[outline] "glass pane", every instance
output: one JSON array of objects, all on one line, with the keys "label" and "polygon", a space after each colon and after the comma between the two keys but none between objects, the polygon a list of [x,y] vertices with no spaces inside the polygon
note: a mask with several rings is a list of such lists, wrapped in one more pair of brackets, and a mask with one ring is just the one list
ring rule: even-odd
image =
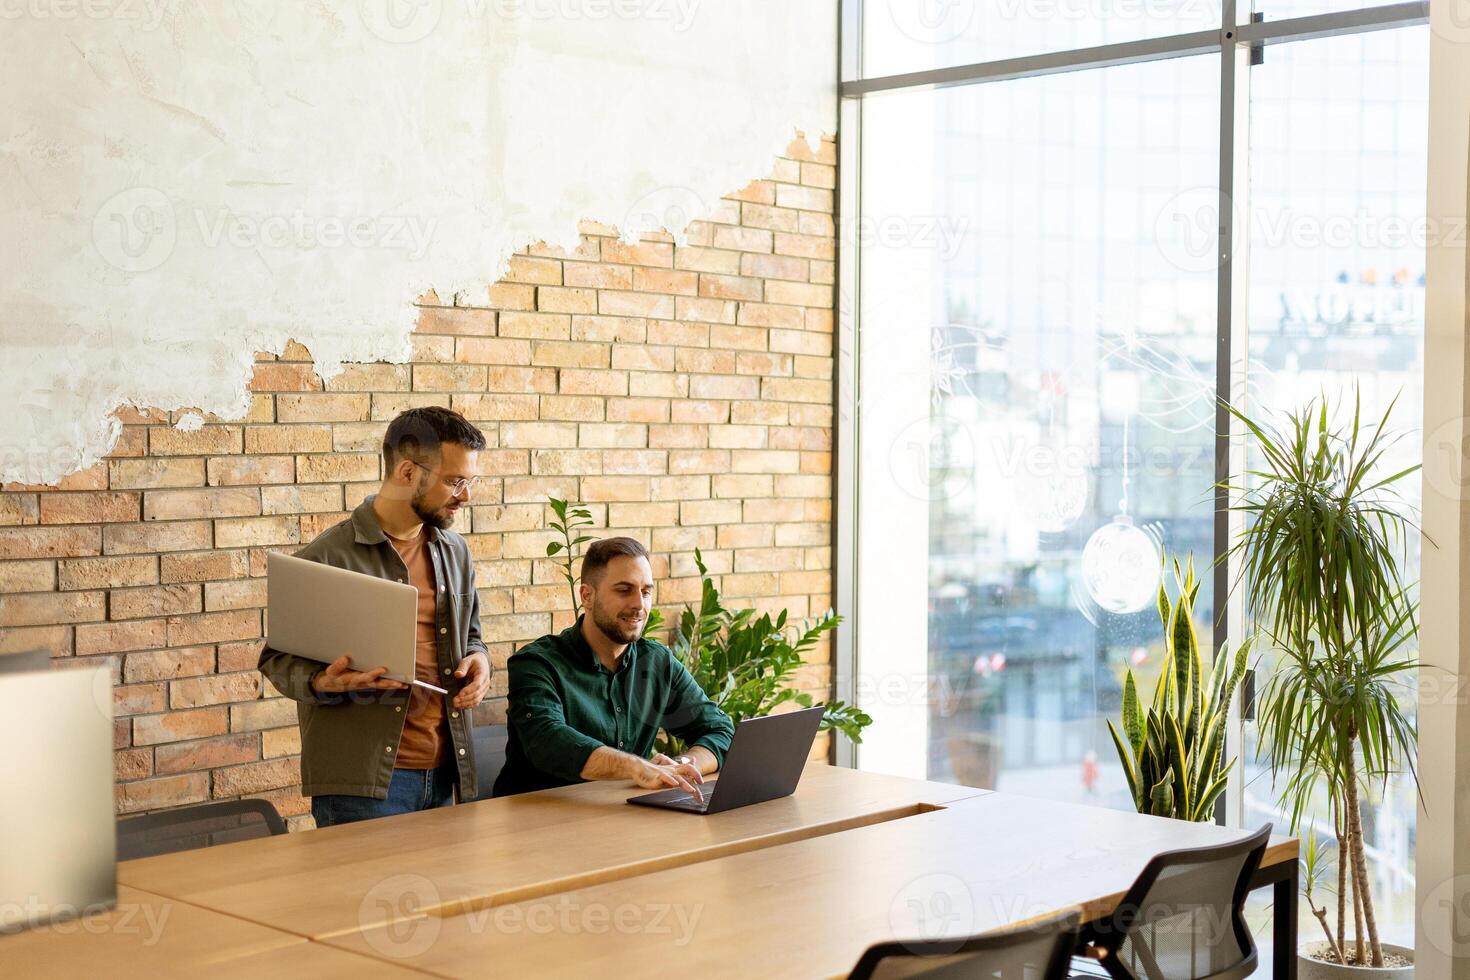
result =
[{"label": "glass pane", "polygon": [[867,78],[1214,29],[1221,24],[1220,0],[862,0],[862,74]]},{"label": "glass pane", "polygon": [[[1379,416],[1396,395],[1393,427],[1407,433],[1384,475],[1421,461],[1423,330],[1427,143],[1428,27],[1272,46],[1251,76],[1250,176],[1249,405],[1281,410],[1322,394],[1351,397],[1355,384],[1361,388],[1365,416]],[[1413,943],[1415,790],[1404,776],[1375,791],[1363,816],[1379,924],[1384,941]],[[1246,724],[1246,825],[1270,821],[1286,826],[1269,774],[1255,761],[1256,727]],[[1419,565],[1418,535],[1411,535],[1404,580],[1417,581]],[[1300,926],[1302,938],[1321,939],[1321,927],[1302,904]],[[1405,499],[1418,510],[1418,477],[1400,484]],[[1335,889],[1335,864],[1327,877]]]},{"label": "glass pane", "polygon": [[1214,239],[1193,218],[1216,195],[1218,60],[1213,56],[870,99],[864,107],[861,217],[850,233],[862,246],[859,353],[858,698],[876,720],[858,751],[862,768],[1124,808],[1132,806],[1104,720],[1118,717],[1123,677],[1131,666],[1151,692],[1164,646],[1154,602],[1161,550],[1194,554],[1204,580],[1195,610],[1196,626],[1209,644],[1216,263]]},{"label": "glass pane", "polygon": [[1267,21],[1275,21],[1297,17],[1375,7],[1401,2],[1403,0],[1253,0],[1252,9],[1264,13]]}]

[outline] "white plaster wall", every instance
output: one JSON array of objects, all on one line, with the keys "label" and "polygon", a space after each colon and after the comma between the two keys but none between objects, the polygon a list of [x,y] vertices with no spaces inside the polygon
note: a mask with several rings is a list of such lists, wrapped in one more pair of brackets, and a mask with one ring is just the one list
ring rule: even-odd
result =
[{"label": "white plaster wall", "polygon": [[0,481],[50,482],[96,461],[118,437],[118,406],[191,407],[229,417],[244,414],[253,353],[300,340],[329,375],[344,361],[406,360],[417,296],[482,295],[514,250],[537,240],[574,246],[581,217],[615,224],[628,236],[663,225],[676,233],[729,192],[762,175],[797,130],[815,140],[835,130],[836,0],[51,0],[0,0]]}]

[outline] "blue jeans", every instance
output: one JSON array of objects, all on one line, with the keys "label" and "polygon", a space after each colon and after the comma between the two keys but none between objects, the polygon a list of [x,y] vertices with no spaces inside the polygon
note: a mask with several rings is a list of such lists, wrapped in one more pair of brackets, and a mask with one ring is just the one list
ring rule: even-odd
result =
[{"label": "blue jeans", "polygon": [[436,769],[393,769],[386,799],[346,795],[320,795],[312,797],[312,812],[318,828],[451,805],[454,801],[454,791],[457,784],[457,768],[452,763]]}]

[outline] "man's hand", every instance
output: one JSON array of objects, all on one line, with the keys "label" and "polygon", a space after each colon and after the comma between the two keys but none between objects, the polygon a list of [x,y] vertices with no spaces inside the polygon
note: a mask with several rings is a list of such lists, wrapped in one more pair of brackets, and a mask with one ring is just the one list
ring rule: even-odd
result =
[{"label": "man's hand", "polygon": [[350,668],[350,656],[345,654],[311,677],[311,689],[318,693],[342,693],[359,690],[398,690],[408,687],[406,683],[382,677],[388,669],[384,666],[379,666],[367,671],[358,671]]},{"label": "man's hand", "polygon": [[630,778],[641,787],[649,789],[682,788],[697,800],[703,800],[702,791],[696,787],[704,782],[703,776],[694,765],[676,763],[664,755],[658,755],[652,760],[643,760],[630,756]]},{"label": "man's hand", "polygon": [[470,710],[477,706],[488,691],[491,671],[487,654],[478,651],[462,659],[454,673],[455,678],[467,678],[467,682],[453,698],[453,706],[461,710]]}]

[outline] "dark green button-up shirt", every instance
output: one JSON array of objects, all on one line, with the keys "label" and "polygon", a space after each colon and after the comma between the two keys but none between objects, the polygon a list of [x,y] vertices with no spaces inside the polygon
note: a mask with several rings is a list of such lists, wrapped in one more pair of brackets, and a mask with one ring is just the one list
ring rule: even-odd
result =
[{"label": "dark green button-up shirt", "polygon": [[688,671],[666,646],[644,637],[629,645],[612,673],[605,669],[584,637],[581,616],[571,627],[528,644],[508,659],[509,699],[506,762],[493,788],[496,797],[577,783],[591,753],[603,745],[649,759],[660,727],[691,745],[703,745],[722,763],[735,731],[732,721],[705,694]]}]

